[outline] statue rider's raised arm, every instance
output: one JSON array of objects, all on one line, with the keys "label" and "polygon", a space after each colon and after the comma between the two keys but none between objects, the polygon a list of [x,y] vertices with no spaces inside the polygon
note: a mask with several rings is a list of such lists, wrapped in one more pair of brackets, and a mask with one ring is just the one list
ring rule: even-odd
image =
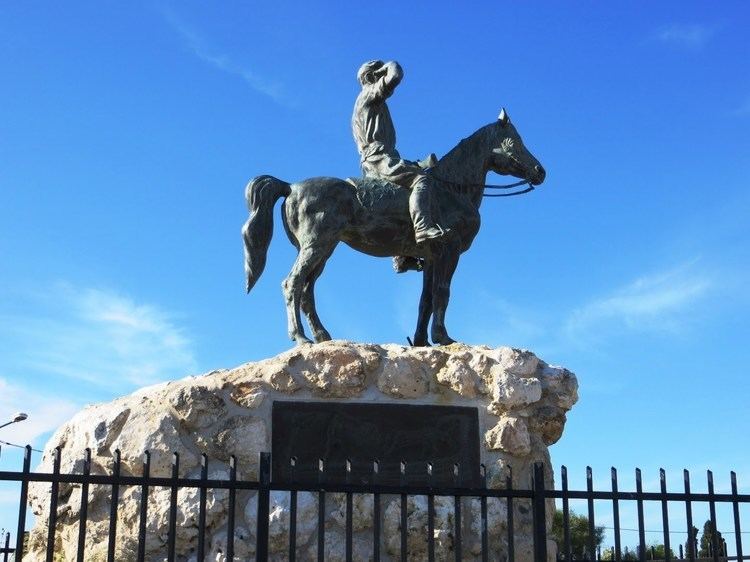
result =
[{"label": "statue rider's raised arm", "polygon": [[[368,85],[362,90],[363,103],[379,103],[390,97],[403,78],[403,71],[401,67],[397,62],[393,61],[385,63],[381,61],[373,61],[373,69],[367,71],[363,81]],[[379,68],[375,65],[380,64]]]}]

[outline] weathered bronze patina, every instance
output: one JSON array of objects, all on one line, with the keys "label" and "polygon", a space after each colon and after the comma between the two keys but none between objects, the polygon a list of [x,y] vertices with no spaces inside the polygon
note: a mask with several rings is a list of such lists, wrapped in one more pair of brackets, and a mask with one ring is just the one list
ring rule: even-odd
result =
[{"label": "weathered bronze patina", "polygon": [[[428,325],[432,317],[430,337],[433,343],[445,345],[453,342],[445,327],[445,316],[450,294],[450,286],[460,255],[470,247],[480,227],[479,209],[488,171],[515,176],[532,185],[542,184],[546,174],[538,160],[527,150],[504,109],[497,120],[481,128],[460,142],[425,173],[417,164],[397,159],[395,136],[374,134],[364,137],[361,149],[365,171],[370,175],[353,182],[331,177],[316,177],[291,184],[268,175],[257,176],[245,187],[250,216],[242,229],[245,249],[246,290],[250,291],[263,272],[273,229],[273,209],[277,200],[283,197],[282,216],[285,231],[299,252],[291,271],[283,283],[287,312],[289,337],[299,344],[312,342],[304,333],[300,312],[305,313],[316,342],[332,339],[317,314],[314,295],[315,283],[338,243],[344,242],[356,250],[378,257],[399,256],[423,265],[423,286],[413,344],[420,346],[428,345]],[[362,127],[386,114],[385,96],[372,95],[364,101],[383,105],[371,112],[354,112],[366,121]],[[363,87],[389,89],[397,83],[387,72],[367,78]]]},{"label": "weathered bronze patina", "polygon": [[[272,478],[273,482],[315,484],[319,478],[319,458],[324,461],[324,477],[327,482],[346,483],[346,460],[351,460],[350,483],[373,483],[373,461],[377,459],[379,469],[376,483],[394,485],[401,483],[400,462],[406,462],[405,482],[417,485],[428,485],[426,462],[432,463],[432,481],[434,485],[454,486],[454,464],[459,464],[459,486],[479,486],[479,426],[477,409],[468,407],[411,405],[379,403],[356,403],[275,401],[272,413]],[[296,458],[295,467],[289,462],[292,457]]]}]

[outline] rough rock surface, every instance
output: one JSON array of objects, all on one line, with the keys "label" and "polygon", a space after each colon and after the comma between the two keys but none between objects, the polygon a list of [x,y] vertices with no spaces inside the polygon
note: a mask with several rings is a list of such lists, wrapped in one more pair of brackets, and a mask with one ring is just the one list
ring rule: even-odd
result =
[{"label": "rough rock surface", "polygon": [[[60,428],[48,443],[38,471],[51,472],[54,448],[62,448],[61,473],[82,473],[84,449],[91,448],[91,473],[110,474],[115,450],[120,450],[123,475],[141,475],[144,451],[151,451],[151,476],[170,476],[173,452],[180,453],[180,477],[198,478],[202,452],[209,456],[209,479],[227,479],[230,455],[236,455],[238,479],[257,479],[257,453],[270,450],[271,408],[274,399],[324,400],[474,406],[479,409],[482,463],[486,466],[489,487],[503,487],[510,466],[515,487],[528,488],[532,463],[541,461],[547,466],[548,486],[553,486],[547,447],[561,438],[567,412],[577,401],[577,379],[569,370],[548,365],[526,350],[459,345],[428,348],[409,348],[393,345],[367,345],[336,341],[294,348],[271,359],[149,387],[106,404],[89,406]],[[93,484],[89,490],[86,561],[106,560],[111,491],[108,487]],[[59,492],[56,560],[75,560],[81,492],[80,485],[62,484]],[[141,488],[124,486],[120,488],[116,560],[136,559]],[[146,548],[146,560],[166,560],[170,495],[168,488],[153,488],[149,494]],[[194,560],[198,534],[199,495],[197,489],[183,489],[178,493],[176,559],[187,562]],[[211,561],[225,562],[228,492],[210,489],[207,495],[206,542]],[[251,559],[255,550],[256,492],[237,492],[235,560]],[[298,496],[297,544],[299,560],[316,559],[317,494],[300,492]],[[289,516],[289,494],[273,491],[270,504],[269,543],[273,561],[287,559]],[[326,500],[326,561],[344,560],[345,498],[331,493]],[[372,560],[373,497],[357,496],[353,504],[354,559]],[[37,517],[30,541],[32,551],[24,560],[44,560],[49,508],[49,483],[30,486],[30,504]],[[426,560],[427,507],[425,498],[415,497],[408,500],[409,560]],[[453,560],[453,498],[436,498],[435,538],[437,558]],[[383,560],[399,559],[400,504],[397,498],[385,496],[382,503]],[[488,501],[488,519],[491,559],[503,559],[507,534],[507,508],[504,500]],[[478,500],[466,499],[462,510],[464,560],[475,560],[480,551]],[[514,503],[516,559],[531,560],[531,515],[528,504],[520,499]]]}]

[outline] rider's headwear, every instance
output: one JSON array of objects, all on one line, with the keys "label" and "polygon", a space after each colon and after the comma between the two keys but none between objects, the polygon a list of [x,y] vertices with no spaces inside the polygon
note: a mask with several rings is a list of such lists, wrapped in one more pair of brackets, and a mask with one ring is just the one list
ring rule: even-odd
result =
[{"label": "rider's headwear", "polygon": [[357,75],[358,80],[361,85],[365,85],[365,77],[368,72],[374,71],[378,69],[384,65],[383,61],[379,60],[373,60],[365,63],[359,68]]}]

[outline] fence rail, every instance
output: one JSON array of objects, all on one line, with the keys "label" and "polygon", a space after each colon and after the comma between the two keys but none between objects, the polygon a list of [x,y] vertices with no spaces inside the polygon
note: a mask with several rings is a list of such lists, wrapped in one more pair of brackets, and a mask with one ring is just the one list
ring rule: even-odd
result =
[{"label": "fence rail", "polygon": [[[586,490],[569,490],[567,467],[562,466],[559,490],[547,489],[543,464],[534,465],[527,489],[514,488],[512,474],[507,473],[503,488],[488,488],[485,467],[480,468],[482,487],[460,486],[460,465],[454,468],[455,486],[430,486],[431,464],[425,464],[428,485],[408,485],[406,464],[401,462],[401,481],[399,485],[378,485],[378,461],[372,461],[372,483],[360,484],[351,481],[352,466],[349,460],[345,467],[327,467],[322,459],[318,463],[318,484],[305,484],[272,482],[270,453],[260,453],[258,481],[238,480],[236,458],[229,459],[229,479],[208,479],[208,458],[202,455],[200,478],[180,477],[179,454],[172,455],[171,477],[151,477],[151,455],[144,453],[141,476],[122,475],[119,450],[114,453],[111,473],[106,475],[91,475],[91,450],[86,450],[81,474],[61,474],[61,450],[54,450],[52,473],[31,473],[31,448],[26,446],[22,472],[0,471],[0,481],[20,483],[16,547],[10,548],[10,534],[5,536],[5,547],[0,549],[3,562],[13,553],[16,562],[23,559],[26,513],[30,483],[50,483],[50,509],[47,524],[46,560],[53,561],[57,524],[57,509],[60,484],[78,484],[81,488],[77,552],[77,561],[85,561],[86,534],[90,485],[109,486],[111,496],[107,557],[108,562],[115,562],[119,496],[123,487],[138,487],[140,491],[137,561],[145,561],[149,495],[153,488],[166,488],[170,490],[166,559],[176,561],[178,491],[189,487],[199,491],[198,532],[196,554],[198,560],[203,561],[207,556],[206,529],[207,491],[213,489],[226,490],[228,495],[226,559],[234,560],[237,492],[257,491],[255,560],[266,561],[269,555],[269,512],[271,491],[289,492],[288,560],[295,562],[297,555],[298,492],[311,492],[317,495],[317,561],[325,558],[326,495],[337,493],[345,494],[345,558],[353,561],[353,497],[365,493],[373,497],[372,554],[374,561],[381,561],[383,533],[381,521],[383,495],[400,498],[400,560],[408,560],[408,497],[424,495],[427,499],[427,561],[435,561],[435,497],[453,497],[453,549],[456,562],[463,560],[462,498],[478,498],[480,504],[479,529],[482,561],[498,560],[498,554],[489,548],[488,499],[504,500],[507,510],[507,529],[504,537],[507,560],[514,561],[516,557],[518,502],[524,502],[531,509],[534,561],[547,562],[549,531],[547,527],[548,500],[561,501],[562,535],[558,541],[557,560],[602,560],[602,552],[596,543],[595,501],[611,502],[614,546],[604,552],[605,559],[624,560],[620,522],[621,502],[635,502],[637,511],[637,560],[653,560],[655,552],[647,546],[645,538],[644,502],[654,502],[661,507],[663,560],[682,559],[700,561],[693,524],[693,503],[708,504],[710,527],[709,561],[750,560],[743,552],[740,505],[750,503],[750,494],[738,494],[736,473],[731,472],[731,493],[715,493],[712,471],[707,472],[707,493],[691,492],[689,471],[684,471],[684,492],[668,492],[665,471],[660,470],[660,492],[643,492],[641,470],[635,469],[635,492],[620,491],[617,470],[611,469],[611,490],[594,490],[592,469],[586,468]],[[680,546],[679,557],[671,555],[669,507],[676,503],[684,508],[687,532],[686,551]],[[586,504],[587,531],[585,548],[574,551],[571,530],[571,500],[584,500]],[[728,556],[726,543],[719,540],[716,504],[729,505],[732,509],[735,555]]]}]

